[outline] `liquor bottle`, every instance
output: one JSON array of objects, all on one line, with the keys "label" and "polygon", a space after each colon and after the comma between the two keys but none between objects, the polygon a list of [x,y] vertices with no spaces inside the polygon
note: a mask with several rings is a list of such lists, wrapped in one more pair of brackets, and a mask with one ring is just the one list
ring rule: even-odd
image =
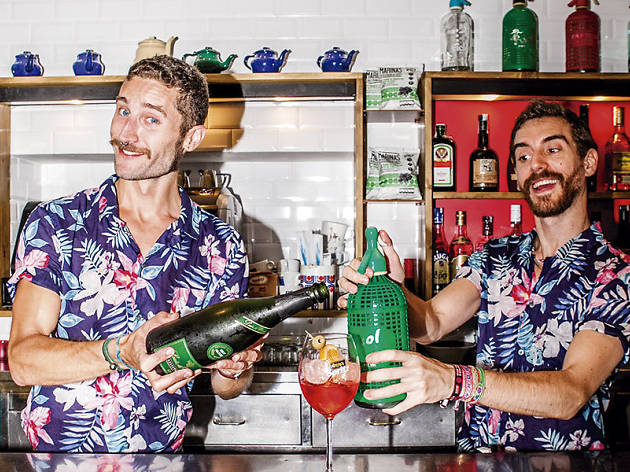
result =
[{"label": "liquor bottle", "polygon": [[[569,15],[566,20],[565,26],[566,68],[566,72],[600,72],[600,18],[595,12],[591,11],[591,0],[570,0],[569,7],[575,6],[576,10]],[[598,0],[592,0],[598,5]]]},{"label": "liquor bottle", "polygon": [[520,204],[510,204],[510,231],[509,236],[517,236],[522,234],[522,212]]},{"label": "liquor bottle", "polygon": [[527,7],[527,0],[513,0],[513,8],[507,12],[503,19],[502,32],[502,71],[537,71],[539,66],[538,25],[538,19],[536,13]]},{"label": "liquor bottle", "polygon": [[499,162],[496,153],[488,147],[488,114],[480,114],[478,117],[478,147],[470,154],[470,191],[498,191]]},{"label": "liquor bottle", "polygon": [[625,191],[630,190],[630,141],[625,133],[624,114],[624,107],[616,106],[613,109],[613,123],[614,129],[613,134],[606,144],[605,149],[606,181],[606,190],[615,191]]},{"label": "liquor bottle", "polygon": [[[348,296],[347,313],[348,332],[355,340],[362,373],[386,367],[394,367],[402,365],[397,362],[378,363],[376,367],[365,362],[365,357],[370,353],[388,349],[409,350],[409,339],[406,298],[401,287],[387,277],[387,264],[385,258],[378,249],[378,230],[369,226],[365,231],[367,249],[357,270],[363,274],[368,266],[375,272],[368,284],[359,284],[357,292]],[[382,399],[373,400],[363,397],[366,389],[383,387],[401,382],[398,379],[380,382],[361,383],[355,396],[355,404],[361,407],[382,409],[392,407],[405,399],[407,394],[403,393]]]},{"label": "liquor bottle", "polygon": [[466,219],[466,212],[461,210],[456,212],[456,233],[451,241],[449,249],[450,265],[450,273],[451,279],[454,279],[458,271],[464,264],[473,251],[473,245],[467,234]]},{"label": "liquor bottle", "polygon": [[455,160],[456,150],[454,139],[446,135],[446,124],[436,124],[436,133],[433,139],[433,186],[436,190],[443,191],[455,191],[456,187]]},{"label": "liquor bottle", "polygon": [[630,249],[630,205],[620,205],[619,208],[616,245],[620,249],[626,250]]},{"label": "liquor bottle", "polygon": [[486,243],[492,239],[493,233],[493,216],[482,216],[482,235],[475,248],[476,251],[482,251]]},{"label": "liquor bottle", "polygon": [[[590,130],[589,125],[589,104],[581,104],[579,108],[579,116],[586,128]],[[597,180],[597,172],[586,179],[587,191],[592,192],[596,192]]]},{"label": "liquor bottle", "polygon": [[467,13],[463,11],[465,5],[471,6],[470,0],[450,0],[449,6],[450,10],[441,20],[441,70],[446,71],[474,71],[474,24],[472,18]]},{"label": "liquor bottle", "polygon": [[229,356],[253,344],[272,328],[285,319],[311,306],[315,303],[325,301],[330,296],[326,284],[320,283],[296,291],[277,296],[251,299],[239,299],[220,302],[161,326],[149,332],[146,338],[146,347],[148,354],[170,346],[175,350],[175,355],[158,365],[155,370],[161,375],[185,368],[197,369]]},{"label": "liquor bottle", "polygon": [[507,167],[506,177],[508,189],[509,192],[518,192],[518,185],[515,164],[515,159],[509,156]]},{"label": "liquor bottle", "polygon": [[444,213],[443,208],[434,208],[433,217],[433,256],[432,279],[432,295],[434,296],[450,282],[449,267],[449,246],[444,233]]},{"label": "liquor bottle", "polygon": [[403,266],[404,266],[404,275],[405,275],[403,284],[405,288],[413,294],[416,294],[416,260],[411,258],[405,258]]}]

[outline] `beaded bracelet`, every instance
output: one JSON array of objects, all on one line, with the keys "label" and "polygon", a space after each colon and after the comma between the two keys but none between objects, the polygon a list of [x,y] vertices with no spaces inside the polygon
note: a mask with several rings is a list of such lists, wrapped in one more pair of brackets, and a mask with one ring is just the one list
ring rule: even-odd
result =
[{"label": "beaded bracelet", "polygon": [[469,403],[470,405],[478,403],[485,393],[486,381],[484,370],[475,366],[459,365],[454,365],[455,376],[453,392],[449,398],[445,399],[440,402],[440,407],[445,408],[449,401],[455,401],[454,409],[457,410],[460,400]]},{"label": "beaded bracelet", "polygon": [[485,392],[486,381],[485,377],[485,373],[483,369],[475,367],[478,372],[479,377],[479,381],[473,398],[468,402],[471,404],[475,404],[479,402]]},{"label": "beaded bracelet", "polygon": [[110,370],[114,371],[117,370],[121,370],[117,363],[114,360],[109,353],[108,346],[112,338],[107,338],[104,342],[102,346],[102,352],[104,357],[106,361],[109,365]]},{"label": "beaded bracelet", "polygon": [[[132,370],[134,369],[130,366],[122,359],[120,349],[120,340],[123,336],[119,336],[116,340],[116,357],[117,359],[120,363],[121,364],[126,367],[126,369]],[[118,370],[124,370],[122,368]]]}]

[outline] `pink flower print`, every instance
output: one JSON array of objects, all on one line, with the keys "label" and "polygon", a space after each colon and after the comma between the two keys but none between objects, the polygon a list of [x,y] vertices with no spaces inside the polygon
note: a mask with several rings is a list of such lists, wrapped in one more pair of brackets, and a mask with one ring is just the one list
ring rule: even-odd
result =
[{"label": "pink flower print", "polygon": [[51,416],[50,408],[38,407],[29,411],[27,407],[22,413],[22,424],[25,430],[30,443],[34,449],[36,449],[40,439],[49,444],[53,444],[53,441],[48,434],[43,428],[50,422]]},{"label": "pink flower print", "polygon": [[513,317],[520,316],[529,304],[539,304],[543,301],[543,297],[532,292],[537,282],[537,277],[534,275],[531,280],[524,269],[522,272],[522,285],[515,285],[512,289],[511,295],[516,304],[511,309],[507,311],[506,315],[509,317]]},{"label": "pink flower print", "polygon": [[102,214],[103,210],[107,207],[107,201],[106,197],[102,196],[99,199],[99,212],[101,212]]},{"label": "pink flower print", "polygon": [[[23,240],[20,237],[17,250],[15,264],[15,272],[14,277],[18,276],[25,272],[32,277],[25,277],[30,280],[36,272],[36,269],[46,268],[49,263],[49,255],[45,252],[35,248],[25,255],[25,249]],[[25,278],[23,276],[19,278]]]},{"label": "pink flower print", "polygon": [[132,301],[135,305],[135,300],[137,291],[145,288],[148,286],[148,282],[140,277],[139,276],[139,272],[143,259],[141,254],[135,262],[133,262],[121,252],[117,250],[118,257],[122,264],[123,268],[119,268],[115,271],[114,282],[118,287],[122,289],[127,293],[131,295]]},{"label": "pink flower print", "polygon": [[130,372],[123,375],[116,371],[108,375],[102,376],[96,380],[95,385],[97,396],[83,404],[84,407],[89,409],[102,408],[100,422],[105,430],[111,430],[117,425],[119,413],[121,408],[131,410],[133,406],[133,399],[129,397],[131,392],[132,376]]},{"label": "pink flower print", "polygon": [[604,449],[604,445],[602,442],[598,441],[595,441],[590,445],[589,450],[602,450]]},{"label": "pink flower print", "polygon": [[224,274],[226,265],[228,260],[219,256],[211,256],[210,263],[209,267],[212,273],[218,276],[222,276]]},{"label": "pink flower print", "polygon": [[177,450],[183,442],[186,426],[192,415],[192,409],[188,408],[186,414],[187,420],[182,420],[181,417],[182,411],[185,405],[181,400],[178,404],[176,414],[177,419],[176,422],[176,426],[181,432],[171,445],[170,448],[173,450]]},{"label": "pink flower print", "polygon": [[171,312],[177,313],[181,313],[187,306],[187,302],[189,297],[190,292],[190,288],[180,287],[176,287],[173,294],[173,298],[171,302]]},{"label": "pink flower print", "polygon": [[489,431],[490,434],[495,435],[497,434],[499,428],[499,424],[501,413],[499,410],[495,409],[491,409],[490,411],[490,415],[488,423]]},{"label": "pink flower print", "polygon": [[578,430],[573,433],[569,435],[571,439],[568,445],[568,450],[579,450],[590,444],[591,438],[587,434],[587,430]]}]

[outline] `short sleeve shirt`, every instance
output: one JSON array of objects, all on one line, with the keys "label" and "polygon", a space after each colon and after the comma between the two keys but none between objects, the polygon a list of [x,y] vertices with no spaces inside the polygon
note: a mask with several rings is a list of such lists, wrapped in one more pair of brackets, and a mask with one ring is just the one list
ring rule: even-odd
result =
[{"label": "short sleeve shirt", "polygon": [[[604,237],[598,224],[594,224],[559,249],[554,257],[545,259],[539,278],[535,278],[532,245],[536,236],[535,232],[493,240],[486,244],[483,250],[473,254],[456,276],[470,280],[479,290],[481,297],[478,322],[477,366],[503,372],[561,371],[566,353],[575,335],[582,330],[592,330],[619,339],[624,352],[624,362],[628,361],[630,354],[630,305],[629,301],[630,257],[613,247]],[[593,396],[571,420],[563,420],[528,416],[505,412],[479,405],[468,405],[458,437],[459,447],[466,451],[483,450],[494,445],[523,450],[563,450],[600,449],[604,448],[603,413],[607,406],[612,379],[608,378]]]},{"label": "short sleeve shirt", "polygon": [[[119,218],[115,181],[117,177],[112,175],[99,187],[81,192],[73,196],[40,204],[31,214],[20,236],[16,254],[15,271],[9,282],[9,290],[14,297],[18,280],[25,279],[60,295],[61,307],[57,326],[50,336],[75,341],[95,341],[131,333],[160,311],[179,312],[184,315],[215,303],[244,296],[247,285],[248,264],[243,242],[233,228],[200,208],[180,188],[181,206],[179,218],[170,225],[146,255],[142,255],[124,221]],[[70,385],[33,387],[22,415],[22,425],[34,449],[41,451],[91,452],[174,451],[180,446],[192,409],[185,387],[172,394],[155,392],[142,371],[124,370]]]}]

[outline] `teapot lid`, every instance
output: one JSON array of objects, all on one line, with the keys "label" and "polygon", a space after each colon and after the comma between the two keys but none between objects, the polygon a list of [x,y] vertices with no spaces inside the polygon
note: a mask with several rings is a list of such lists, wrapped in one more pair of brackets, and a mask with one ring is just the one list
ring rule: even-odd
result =
[{"label": "teapot lid", "polygon": [[139,42],[139,44],[146,43],[164,43],[163,41],[158,39],[154,36],[152,37],[150,37]]}]

